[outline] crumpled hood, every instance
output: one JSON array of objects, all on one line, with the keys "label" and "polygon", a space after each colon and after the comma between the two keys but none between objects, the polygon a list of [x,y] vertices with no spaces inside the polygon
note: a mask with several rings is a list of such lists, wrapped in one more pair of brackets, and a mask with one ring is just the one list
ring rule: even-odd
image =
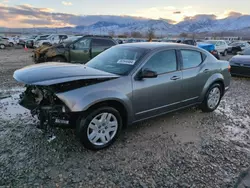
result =
[{"label": "crumpled hood", "polygon": [[25,84],[30,85],[42,85],[46,86],[61,83],[79,80],[89,79],[100,78],[118,78],[119,76],[117,75],[102,71],[82,65],[78,64],[62,63],[43,63],[41,64],[33,65],[25,67],[21,69],[15,71],[13,77],[18,81]]},{"label": "crumpled hood", "polygon": [[55,46],[41,45],[43,46],[41,46],[35,50],[35,52],[42,53],[43,53],[50,49],[55,48]]}]

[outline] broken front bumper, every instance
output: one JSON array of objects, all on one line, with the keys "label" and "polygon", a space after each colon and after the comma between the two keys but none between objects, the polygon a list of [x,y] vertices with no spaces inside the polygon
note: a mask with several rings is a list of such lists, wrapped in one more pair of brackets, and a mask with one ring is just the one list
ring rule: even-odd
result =
[{"label": "broken front bumper", "polygon": [[34,52],[33,56],[31,57],[33,57],[33,61],[36,63],[39,63],[46,62],[46,58],[47,60],[46,56],[42,55],[37,52]]},{"label": "broken front bumper", "polygon": [[[19,104],[25,108],[30,110],[32,116],[37,116],[41,123],[37,126],[42,129],[46,129],[49,127],[57,127],[74,128],[75,124],[75,123],[72,124],[75,118],[74,119],[74,114],[72,115],[68,108],[56,98],[53,96],[50,97],[50,99],[44,99],[44,95],[40,100],[41,95],[38,95],[30,92],[34,91],[32,89],[28,89],[24,92],[20,96]],[[38,97],[40,101],[38,103]]]}]

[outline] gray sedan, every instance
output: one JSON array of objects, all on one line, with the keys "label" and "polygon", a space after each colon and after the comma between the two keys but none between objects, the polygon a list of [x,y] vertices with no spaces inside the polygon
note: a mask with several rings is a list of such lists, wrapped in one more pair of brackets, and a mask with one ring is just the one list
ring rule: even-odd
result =
[{"label": "gray sedan", "polygon": [[127,125],[131,125],[136,122],[195,105],[199,105],[202,111],[207,112],[213,112],[218,106],[222,97],[228,89],[230,84],[230,64],[226,61],[220,61],[208,52],[197,47],[180,44],[162,43],[134,43],[132,44],[124,44],[115,46],[103,52],[91,60],[85,65],[81,65],[62,63],[45,63],[31,66],[15,71],[14,78],[18,81],[26,84],[27,89],[21,96],[20,104],[25,107],[31,110],[33,115],[38,115],[40,122],[39,128],[45,128],[49,126],[69,126],[76,129],[76,134],[85,147],[95,150],[102,149],[109,146],[115,141],[122,129]]}]

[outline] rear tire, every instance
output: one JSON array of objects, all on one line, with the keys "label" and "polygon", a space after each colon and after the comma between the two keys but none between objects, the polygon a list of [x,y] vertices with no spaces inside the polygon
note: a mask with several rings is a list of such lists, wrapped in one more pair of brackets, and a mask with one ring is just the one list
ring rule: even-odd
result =
[{"label": "rear tire", "polygon": [[14,46],[14,43],[11,42],[9,43],[11,48],[12,47]]},{"label": "rear tire", "polygon": [[51,61],[56,62],[66,62],[65,58],[58,56],[51,59],[53,60]]},{"label": "rear tire", "polygon": [[233,50],[232,53],[234,55],[238,54],[237,53],[237,50]]},{"label": "rear tire", "polygon": [[5,45],[4,44],[0,44],[0,49],[5,49]]},{"label": "rear tire", "polygon": [[200,109],[204,112],[214,112],[212,111],[216,110],[220,103],[222,96],[222,88],[220,84],[218,83],[216,83],[212,85],[207,92],[203,101],[201,105],[200,104]]},{"label": "rear tire", "polygon": [[100,107],[87,114],[80,117],[76,125],[76,134],[80,141],[83,145],[86,148],[92,150],[100,150],[108,147],[115,142],[115,141],[118,137],[122,129],[123,122],[120,114],[115,108],[109,107]]}]

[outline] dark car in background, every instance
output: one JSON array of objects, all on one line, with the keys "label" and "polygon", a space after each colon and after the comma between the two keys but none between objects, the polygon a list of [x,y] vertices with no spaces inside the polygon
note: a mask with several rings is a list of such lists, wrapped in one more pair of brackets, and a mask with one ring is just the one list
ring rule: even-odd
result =
[{"label": "dark car in background", "polygon": [[189,45],[196,46],[196,44],[197,44],[195,40],[190,38],[178,38],[176,39],[162,39],[161,42],[177,43],[185,44]]},{"label": "dark car in background", "polygon": [[250,47],[248,48],[247,48],[244,50],[240,52],[238,52],[238,55],[250,55]]},{"label": "dark car in background", "polygon": [[237,55],[235,56],[230,59],[231,73],[232,76],[237,76],[250,77],[250,55]]},{"label": "dark car in background", "polygon": [[[111,145],[117,138],[123,127],[150,118],[181,109],[192,106],[199,105],[203,112],[213,112],[218,106],[222,97],[229,88],[231,75],[230,74],[230,67],[228,61],[219,61],[207,51],[194,46],[178,44],[171,44],[155,42],[135,43],[117,45],[105,51],[89,61],[86,65],[65,63],[45,63],[29,66],[14,72],[14,78],[20,82],[26,84],[26,90],[21,96],[20,104],[31,111],[33,115],[38,115],[40,122],[40,127],[54,126],[58,126],[75,128],[77,136],[85,147],[94,150],[102,149]],[[99,38],[89,38],[87,37],[80,40],[90,39],[94,40]]]},{"label": "dark car in background", "polygon": [[237,42],[231,43],[229,47],[228,48],[228,53],[237,54],[237,53],[242,51],[245,50],[245,49],[250,47],[250,44],[247,42],[242,42],[241,41]]},{"label": "dark car in background", "polygon": [[68,43],[63,43],[56,45],[39,48],[34,51],[34,55],[33,56],[35,63],[48,62],[48,61],[61,62],[79,63],[84,64],[94,57],[98,55],[98,54],[115,45],[117,45],[117,42],[110,37],[108,36],[103,36],[87,35],[80,38],[75,41]]}]

